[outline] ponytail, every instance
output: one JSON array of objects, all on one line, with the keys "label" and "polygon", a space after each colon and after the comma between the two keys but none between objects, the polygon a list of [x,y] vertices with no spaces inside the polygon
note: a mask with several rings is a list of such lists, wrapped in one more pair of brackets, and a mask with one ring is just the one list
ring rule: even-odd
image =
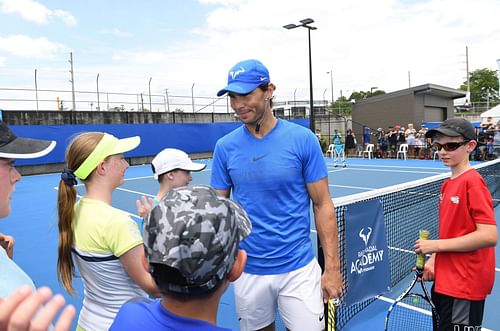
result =
[{"label": "ponytail", "polygon": [[74,205],[76,201],[76,191],[74,187],[67,185],[63,179],[60,180],[58,192],[58,226],[59,230],[58,251],[58,259],[57,264],[58,278],[67,292],[73,295],[74,291],[72,280],[75,275],[75,269],[71,251],[74,243],[73,223],[74,215]]},{"label": "ponytail", "polygon": [[74,245],[74,206],[76,202],[77,193],[74,186],[77,182],[74,172],[86,159],[92,152],[103,137],[103,133],[97,132],[88,132],[76,136],[71,142],[66,151],[66,167],[61,175],[61,178],[58,188],[58,199],[57,203],[59,236],[58,241],[58,254],[57,267],[58,279],[68,293],[73,295],[75,292],[72,281],[76,274],[74,263],[72,257],[72,249]]}]

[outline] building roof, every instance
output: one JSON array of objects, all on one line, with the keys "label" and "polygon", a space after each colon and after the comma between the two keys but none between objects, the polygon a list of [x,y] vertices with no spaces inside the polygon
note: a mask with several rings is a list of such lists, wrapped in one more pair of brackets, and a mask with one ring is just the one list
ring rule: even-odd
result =
[{"label": "building roof", "polygon": [[355,102],[359,104],[369,103],[406,95],[410,94],[419,95],[423,94],[428,95],[438,96],[443,98],[454,99],[461,98],[466,96],[465,92],[460,90],[443,86],[428,83],[428,84],[421,85],[380,95],[375,96],[364,99],[358,100]]}]

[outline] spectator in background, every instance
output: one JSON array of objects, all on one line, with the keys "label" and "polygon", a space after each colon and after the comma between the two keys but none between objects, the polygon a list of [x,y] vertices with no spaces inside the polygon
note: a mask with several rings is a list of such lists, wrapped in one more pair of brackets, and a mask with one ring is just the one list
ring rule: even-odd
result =
[{"label": "spectator in background", "polygon": [[[45,287],[36,290],[32,280],[13,260],[13,254],[15,241],[13,237],[0,233],[0,330],[26,330],[30,328],[38,330],[49,330],[51,322],[65,303],[64,298],[60,295],[53,296],[51,290]],[[27,159],[41,157],[49,153],[56,145],[55,141],[31,139],[17,137],[2,120],[2,115],[0,109],[0,218],[6,218],[11,212],[11,199],[17,182],[21,181],[21,176],[13,164],[16,159]],[[55,325],[57,331],[69,330],[76,311],[72,305],[68,305],[63,310]]]},{"label": "spectator in background", "polygon": [[337,145],[343,144],[342,143],[342,139],[341,135],[336,128],[335,130],[334,128],[334,134],[332,136],[332,144]]},{"label": "spectator in background", "polygon": [[406,145],[407,143],[409,147],[408,151],[408,155],[411,156],[415,157],[415,150],[414,150],[416,143],[416,135],[417,131],[414,128],[413,124],[409,123],[405,133]]},{"label": "spectator in background", "polygon": [[492,117],[487,117],[486,121],[485,122],[480,124],[480,128],[481,128],[486,131],[495,129],[495,123]]},{"label": "spectator in background", "polygon": [[391,127],[393,126],[389,127],[389,131],[387,135],[388,137],[389,145],[389,149],[392,157],[394,158],[396,155],[397,150],[398,134],[399,126]]},{"label": "spectator in background", "polygon": [[371,132],[370,128],[365,126],[363,129],[363,141],[364,147],[366,150],[366,146],[371,143]]},{"label": "spectator in background", "polygon": [[319,141],[321,141],[321,131],[318,127],[318,129],[316,129],[315,134]]},{"label": "spectator in background", "polygon": [[397,135],[397,150],[399,150],[399,146],[406,143],[405,130],[405,128],[403,127],[401,127],[398,132]]},{"label": "spectator in background", "polygon": [[350,154],[355,155],[356,147],[356,140],[354,132],[353,133],[352,129],[348,129],[346,134],[345,143],[347,157],[349,157]]}]

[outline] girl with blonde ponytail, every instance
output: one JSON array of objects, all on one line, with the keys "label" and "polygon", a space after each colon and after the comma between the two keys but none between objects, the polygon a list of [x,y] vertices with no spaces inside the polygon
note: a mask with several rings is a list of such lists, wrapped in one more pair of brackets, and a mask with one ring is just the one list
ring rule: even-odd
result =
[{"label": "girl with blonde ponytail", "polygon": [[[91,132],[77,135],[69,145],[66,154],[66,167],[62,173],[59,185],[58,198],[59,237],[57,266],[59,280],[69,293],[74,294],[72,281],[75,276],[75,261],[84,285],[84,299],[78,322],[78,330],[108,330],[116,314],[123,303],[134,297],[151,295],[158,297],[159,293],[153,279],[145,268],[143,242],[137,225],[126,213],[111,206],[113,190],[123,183],[124,174],[129,165],[122,154],[135,148],[141,143],[139,136],[121,139],[105,133]],[[86,192],[78,202],[75,186],[78,178],[83,182]]]}]

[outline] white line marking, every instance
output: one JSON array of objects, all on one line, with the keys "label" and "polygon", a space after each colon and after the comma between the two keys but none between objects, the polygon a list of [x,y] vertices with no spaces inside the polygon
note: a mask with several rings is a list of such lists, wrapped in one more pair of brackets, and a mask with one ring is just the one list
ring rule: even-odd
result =
[{"label": "white line marking", "polygon": [[132,190],[126,189],[125,188],[117,187],[116,190],[119,190],[131,193],[142,195],[154,198],[156,196],[154,195],[153,195],[145,193]]},{"label": "white line marking", "polygon": [[450,171],[446,168],[425,167],[407,166],[393,166],[375,165],[377,166],[372,165],[352,164],[350,165],[356,167],[375,168],[391,168],[402,169],[400,168],[409,169],[423,169],[434,170],[438,171],[441,170],[444,172],[448,172]]},{"label": "white line marking", "polygon": [[334,187],[347,188],[357,189],[364,190],[374,190],[378,188],[364,187],[355,186],[339,185],[329,184],[330,187]]},{"label": "white line marking", "polygon": [[[401,302],[398,304],[408,309],[416,311],[429,316],[433,316],[432,315],[431,311],[430,311],[420,308]],[[378,299],[385,301],[392,304],[393,302],[394,304],[395,300],[382,296],[379,296]]]},{"label": "white line marking", "polygon": [[407,253],[415,254],[415,252],[413,251],[400,248],[388,246],[388,248],[394,250]]},{"label": "white line marking", "polygon": [[[433,171],[435,172],[427,171],[417,171],[407,170],[387,169],[372,169],[374,168],[367,169],[355,168],[347,166],[347,168],[342,168],[342,170],[351,170],[364,171],[383,172],[392,172],[405,173],[424,174],[443,174],[443,172],[439,172]],[[332,171],[327,171],[330,172],[335,172],[340,170],[334,170]]]}]

